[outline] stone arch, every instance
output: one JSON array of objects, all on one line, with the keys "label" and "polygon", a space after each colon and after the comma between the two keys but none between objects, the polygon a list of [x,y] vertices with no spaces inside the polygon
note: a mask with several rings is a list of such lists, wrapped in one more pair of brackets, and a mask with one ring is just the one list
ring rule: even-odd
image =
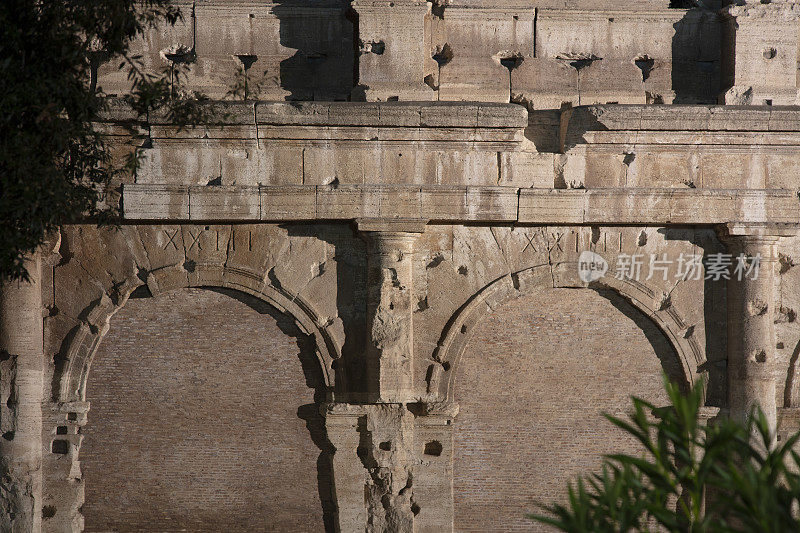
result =
[{"label": "stone arch", "polygon": [[[265,280],[264,276],[251,270],[198,264],[193,266],[190,276],[181,264],[157,269],[148,274],[147,285],[154,294],[185,288],[223,288],[237,290],[260,299],[293,319],[302,333],[313,338],[326,390],[326,401],[332,401],[335,390],[342,390],[346,380],[341,367],[335,363],[341,355],[341,349],[334,340],[326,325],[308,302]],[[57,403],[84,402],[88,375],[92,360],[114,314],[124,306],[130,295],[144,283],[139,278],[130,278],[114,290],[113,297],[105,294],[81,314],[85,319],[66,340],[61,364],[57,366],[54,382],[54,395]]]},{"label": "stone arch", "polygon": [[[71,452],[73,460],[80,456],[80,484],[84,487],[81,514],[92,531],[116,527],[214,529],[223,526],[233,531],[250,529],[248,520],[263,526],[315,531],[333,520],[335,509],[331,459],[333,453],[319,408],[325,396],[325,382],[315,351],[315,339],[301,331],[296,320],[264,300],[235,289],[199,287],[160,290],[151,297],[145,290],[134,294],[120,311],[93,359],[84,394],[96,413],[82,432],[79,444]],[[288,474],[297,477],[291,488],[272,492]],[[247,518],[250,511],[260,518]]]},{"label": "stone arch", "polygon": [[[444,330],[434,354],[434,360],[438,363],[430,366],[427,377],[427,393],[437,400],[453,402],[457,367],[473,332],[484,316],[493,311],[509,300],[523,295],[537,288],[555,287],[550,264],[542,264],[500,277],[477,292],[452,316]],[[705,361],[705,355],[696,339],[692,336],[693,327],[687,324],[666,295],[642,283],[632,280],[620,280],[614,277],[607,277],[583,286],[589,289],[614,291],[653,322],[665,336],[676,352],[683,372],[683,386],[692,386],[700,377],[700,369]]]}]

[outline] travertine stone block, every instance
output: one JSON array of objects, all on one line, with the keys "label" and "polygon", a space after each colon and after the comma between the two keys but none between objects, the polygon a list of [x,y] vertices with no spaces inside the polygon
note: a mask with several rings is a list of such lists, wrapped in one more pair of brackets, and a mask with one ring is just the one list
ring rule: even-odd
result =
[{"label": "travertine stone block", "polygon": [[800,42],[797,27],[800,16],[800,5],[793,2],[767,3],[753,3],[726,7],[726,19],[723,26],[725,59],[723,92],[720,96],[721,102],[727,104],[752,104],[789,105],[797,103],[797,65]]},{"label": "travertine stone block", "polygon": [[405,101],[435,100],[435,92],[424,83],[427,52],[424,39],[425,17],[429,10],[429,4],[415,0],[398,0],[394,2],[384,2],[372,0],[358,0],[351,5],[358,17],[358,51],[359,85],[353,91],[354,100],[361,98],[370,101],[386,101],[391,99]]}]

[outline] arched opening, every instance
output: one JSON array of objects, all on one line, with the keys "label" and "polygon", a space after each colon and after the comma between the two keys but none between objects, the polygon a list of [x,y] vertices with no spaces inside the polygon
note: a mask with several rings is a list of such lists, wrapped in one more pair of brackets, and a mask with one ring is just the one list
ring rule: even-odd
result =
[{"label": "arched opening", "polygon": [[662,384],[662,371],[680,383],[686,378],[676,352],[659,328],[623,298],[611,291],[538,288],[500,305],[479,323],[456,368],[454,397],[461,409],[454,423],[454,515],[456,531],[535,531],[544,529],[523,516],[537,510],[534,501],[564,500],[566,483],[578,474],[596,470],[604,453],[636,450],[635,443],[601,417],[601,412],[624,414],[630,406],[629,395],[641,396],[658,404],[667,403]]},{"label": "arched opening", "polygon": [[182,289],[149,298],[132,298],[114,316],[109,330],[93,358],[85,393],[91,407],[79,458],[86,488],[83,512],[87,531],[324,531],[333,511],[330,465],[331,451],[317,404],[324,399],[325,385],[312,337],[302,334],[292,319],[252,296],[226,289]]}]

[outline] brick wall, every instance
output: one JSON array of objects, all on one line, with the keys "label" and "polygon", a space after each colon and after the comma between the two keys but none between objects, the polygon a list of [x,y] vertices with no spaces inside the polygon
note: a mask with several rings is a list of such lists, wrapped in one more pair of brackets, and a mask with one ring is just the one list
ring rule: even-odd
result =
[{"label": "brick wall", "polygon": [[586,290],[549,289],[511,301],[483,320],[467,348],[459,365],[455,393],[461,409],[455,423],[454,485],[456,530],[480,532],[534,531],[543,529],[522,516],[537,509],[532,502],[563,499],[566,483],[578,473],[596,468],[603,453],[637,449],[598,413],[626,411],[630,403],[628,396],[634,394],[663,404],[666,397],[661,385],[662,358],[668,375],[680,375],[677,357],[661,331],[617,295]]},{"label": "brick wall", "polygon": [[80,457],[86,488],[85,518],[87,531],[177,530],[250,531],[324,531],[321,498],[328,500],[329,473],[316,442],[325,447],[322,425],[313,401],[320,379],[312,344],[298,332],[292,321],[261,302],[239,293],[188,289],[153,298],[131,299],[116,316],[93,362],[86,391],[91,407]]}]

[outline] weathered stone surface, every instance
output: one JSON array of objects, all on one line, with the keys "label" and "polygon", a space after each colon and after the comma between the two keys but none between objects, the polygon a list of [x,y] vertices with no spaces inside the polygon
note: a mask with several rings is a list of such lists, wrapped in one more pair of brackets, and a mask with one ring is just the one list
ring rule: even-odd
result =
[{"label": "weathered stone surface", "polygon": [[[557,485],[605,452],[588,434],[621,444],[584,417],[587,404],[618,409],[629,392],[660,399],[659,371],[675,376],[684,387],[706,380],[705,418],[726,412],[740,418],[755,402],[765,408],[779,436],[798,428],[800,313],[800,179],[800,113],[795,104],[798,25],[796,2],[746,3],[717,14],[722,2],[704,1],[708,9],[670,9],[668,1],[515,0],[262,2],[206,0],[181,4],[185,19],[174,27],[155,28],[132,45],[150,71],[187,60],[186,88],[211,95],[209,122],[181,129],[163,111],[138,118],[120,98],[112,99],[98,126],[118,156],[129,150],[124,123],[135,119],[143,158],[137,174],[113,181],[108,201],[123,208],[119,229],[70,224],[60,230],[58,253],[46,252],[37,286],[2,287],[0,369],[0,461],[13,480],[0,488],[0,529],[20,519],[28,531],[81,531],[110,527],[111,516],[150,517],[145,529],[203,528],[180,523],[173,511],[212,500],[231,531],[268,528],[387,532],[522,528],[530,494],[557,496]],[[255,509],[219,479],[244,457],[255,484],[279,471],[289,474],[291,491],[258,490]],[[764,266],[759,279],[728,280],[708,263],[739,248],[762,254]],[[203,480],[169,478],[180,506],[145,481],[175,470],[176,459],[206,470]],[[143,487],[122,504],[116,487],[97,478],[103,460]],[[124,74],[101,64],[98,81],[108,94],[120,96],[127,90]],[[228,429],[251,439],[230,453]],[[143,459],[132,467],[104,441]],[[185,298],[202,288],[217,291],[198,303]],[[250,93],[231,93],[246,77]],[[276,463],[268,474],[258,453]],[[283,350],[286,333],[299,351]]]}]

